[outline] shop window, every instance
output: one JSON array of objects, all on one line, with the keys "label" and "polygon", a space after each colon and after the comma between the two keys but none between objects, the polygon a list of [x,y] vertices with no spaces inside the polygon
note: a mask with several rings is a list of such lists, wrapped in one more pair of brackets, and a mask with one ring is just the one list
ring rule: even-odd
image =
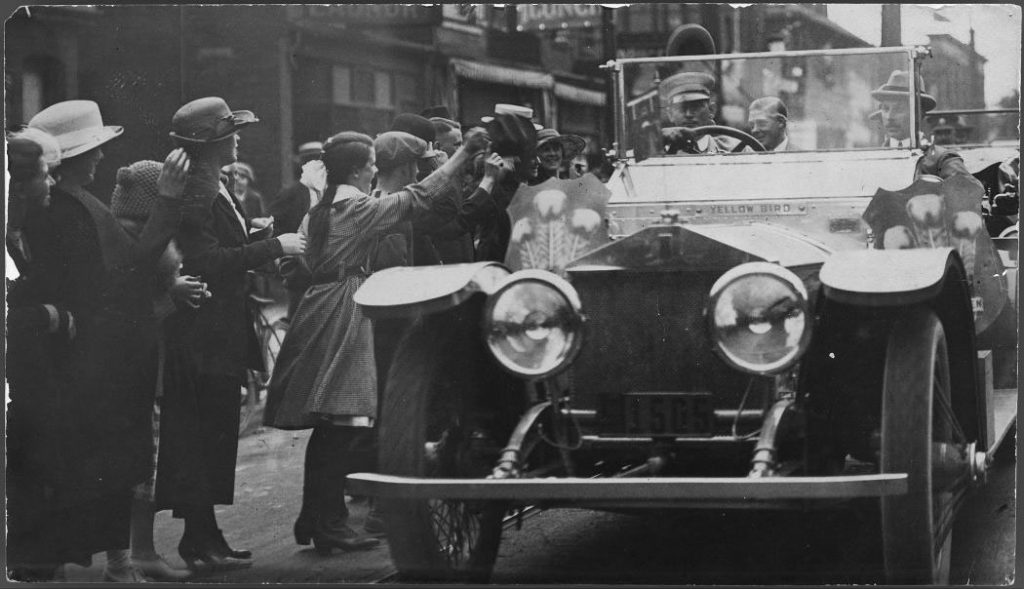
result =
[{"label": "shop window", "polygon": [[418,112],[421,101],[417,81],[415,77],[405,74],[394,74],[394,105],[398,112]]},{"label": "shop window", "polygon": [[390,75],[385,72],[374,72],[374,85],[375,95],[374,104],[380,108],[389,108],[393,105],[392,98],[392,80]]},{"label": "shop window", "polygon": [[350,99],[350,103],[367,104],[374,104],[376,96],[375,87],[375,76],[374,72],[366,70],[354,70],[352,73],[352,81]]},{"label": "shop window", "polygon": [[334,104],[346,104],[350,102],[351,90],[351,69],[345,66],[334,66],[332,69],[332,100]]},{"label": "shop window", "polygon": [[56,57],[41,55],[25,58],[21,82],[21,95],[22,119],[26,121],[43,109],[47,105],[55,103],[65,99],[62,89],[63,69],[61,62]]}]

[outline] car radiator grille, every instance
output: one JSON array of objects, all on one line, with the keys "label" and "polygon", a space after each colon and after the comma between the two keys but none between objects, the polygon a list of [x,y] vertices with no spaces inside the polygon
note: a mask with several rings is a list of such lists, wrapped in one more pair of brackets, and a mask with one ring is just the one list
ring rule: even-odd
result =
[{"label": "car radiator grille", "polygon": [[713,392],[715,408],[736,408],[751,378],[729,368],[711,349],[704,313],[710,287],[721,272],[634,272],[618,270],[610,273],[583,272],[572,275],[572,282],[579,294],[587,321],[584,345],[572,368],[573,406],[579,409],[597,409],[602,396],[616,396],[630,392]]}]

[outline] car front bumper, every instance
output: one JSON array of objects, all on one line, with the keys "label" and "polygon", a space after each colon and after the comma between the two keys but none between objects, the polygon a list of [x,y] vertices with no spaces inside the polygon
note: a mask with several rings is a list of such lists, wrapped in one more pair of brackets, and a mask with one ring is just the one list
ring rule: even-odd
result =
[{"label": "car front bumper", "polygon": [[814,477],[723,478],[719,477],[568,478],[500,479],[438,479],[406,477],[367,473],[356,473],[348,476],[347,492],[383,498],[401,499],[498,500],[534,502],[610,502],[627,504],[712,502],[716,504],[731,503],[737,504],[797,500],[836,500],[906,494],[908,488],[907,473]]}]

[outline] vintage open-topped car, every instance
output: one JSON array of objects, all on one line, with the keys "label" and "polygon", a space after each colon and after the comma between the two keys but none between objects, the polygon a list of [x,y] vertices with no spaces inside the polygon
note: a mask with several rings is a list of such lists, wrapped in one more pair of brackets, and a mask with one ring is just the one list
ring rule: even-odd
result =
[{"label": "vintage open-topped car", "polygon": [[[376,496],[385,510],[391,554],[398,572],[406,579],[485,580],[497,555],[504,517],[526,506],[627,510],[672,508],[830,510],[856,512],[862,528],[835,534],[837,539],[874,534],[877,553],[866,552],[861,568],[888,582],[942,582],[948,578],[952,523],[966,492],[984,480],[990,458],[1016,418],[1016,384],[992,388],[992,349],[1016,350],[1015,237],[996,248],[981,219],[985,189],[1004,191],[959,174],[942,179],[917,168],[928,149],[917,73],[925,52],[914,48],[862,49],[624,59],[608,63],[616,94],[616,172],[606,186],[591,176],[521,187],[509,209],[514,224],[507,262],[382,270],[369,278],[355,297],[368,316],[411,319],[381,399],[379,472],[352,475],[351,492]],[[673,120],[663,82],[682,70],[708,72],[715,80],[716,123],[694,127]],[[788,109],[789,150],[770,151],[746,131],[748,105],[762,96],[781,96]],[[887,140],[874,95],[896,71],[911,72],[903,100],[912,139],[902,146]],[[975,130],[989,156],[977,173],[1013,155],[1017,145],[992,143],[995,126]],[[708,152],[706,136],[722,148]]]}]

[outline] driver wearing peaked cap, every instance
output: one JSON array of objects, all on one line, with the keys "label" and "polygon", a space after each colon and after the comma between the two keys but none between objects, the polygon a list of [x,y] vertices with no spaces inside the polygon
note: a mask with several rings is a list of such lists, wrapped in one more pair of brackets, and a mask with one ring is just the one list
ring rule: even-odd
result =
[{"label": "driver wearing peaked cap", "polygon": [[[714,117],[718,108],[714,98],[716,82],[714,77],[704,72],[684,71],[673,75],[662,81],[659,87],[659,96],[663,111],[663,118],[667,120],[668,126],[662,130],[670,152],[674,152],[673,144],[678,140],[678,128],[691,129],[715,125]],[[697,138],[695,143],[684,147],[684,151],[695,153],[716,153],[733,150],[737,143],[733,138],[704,135]]]}]

